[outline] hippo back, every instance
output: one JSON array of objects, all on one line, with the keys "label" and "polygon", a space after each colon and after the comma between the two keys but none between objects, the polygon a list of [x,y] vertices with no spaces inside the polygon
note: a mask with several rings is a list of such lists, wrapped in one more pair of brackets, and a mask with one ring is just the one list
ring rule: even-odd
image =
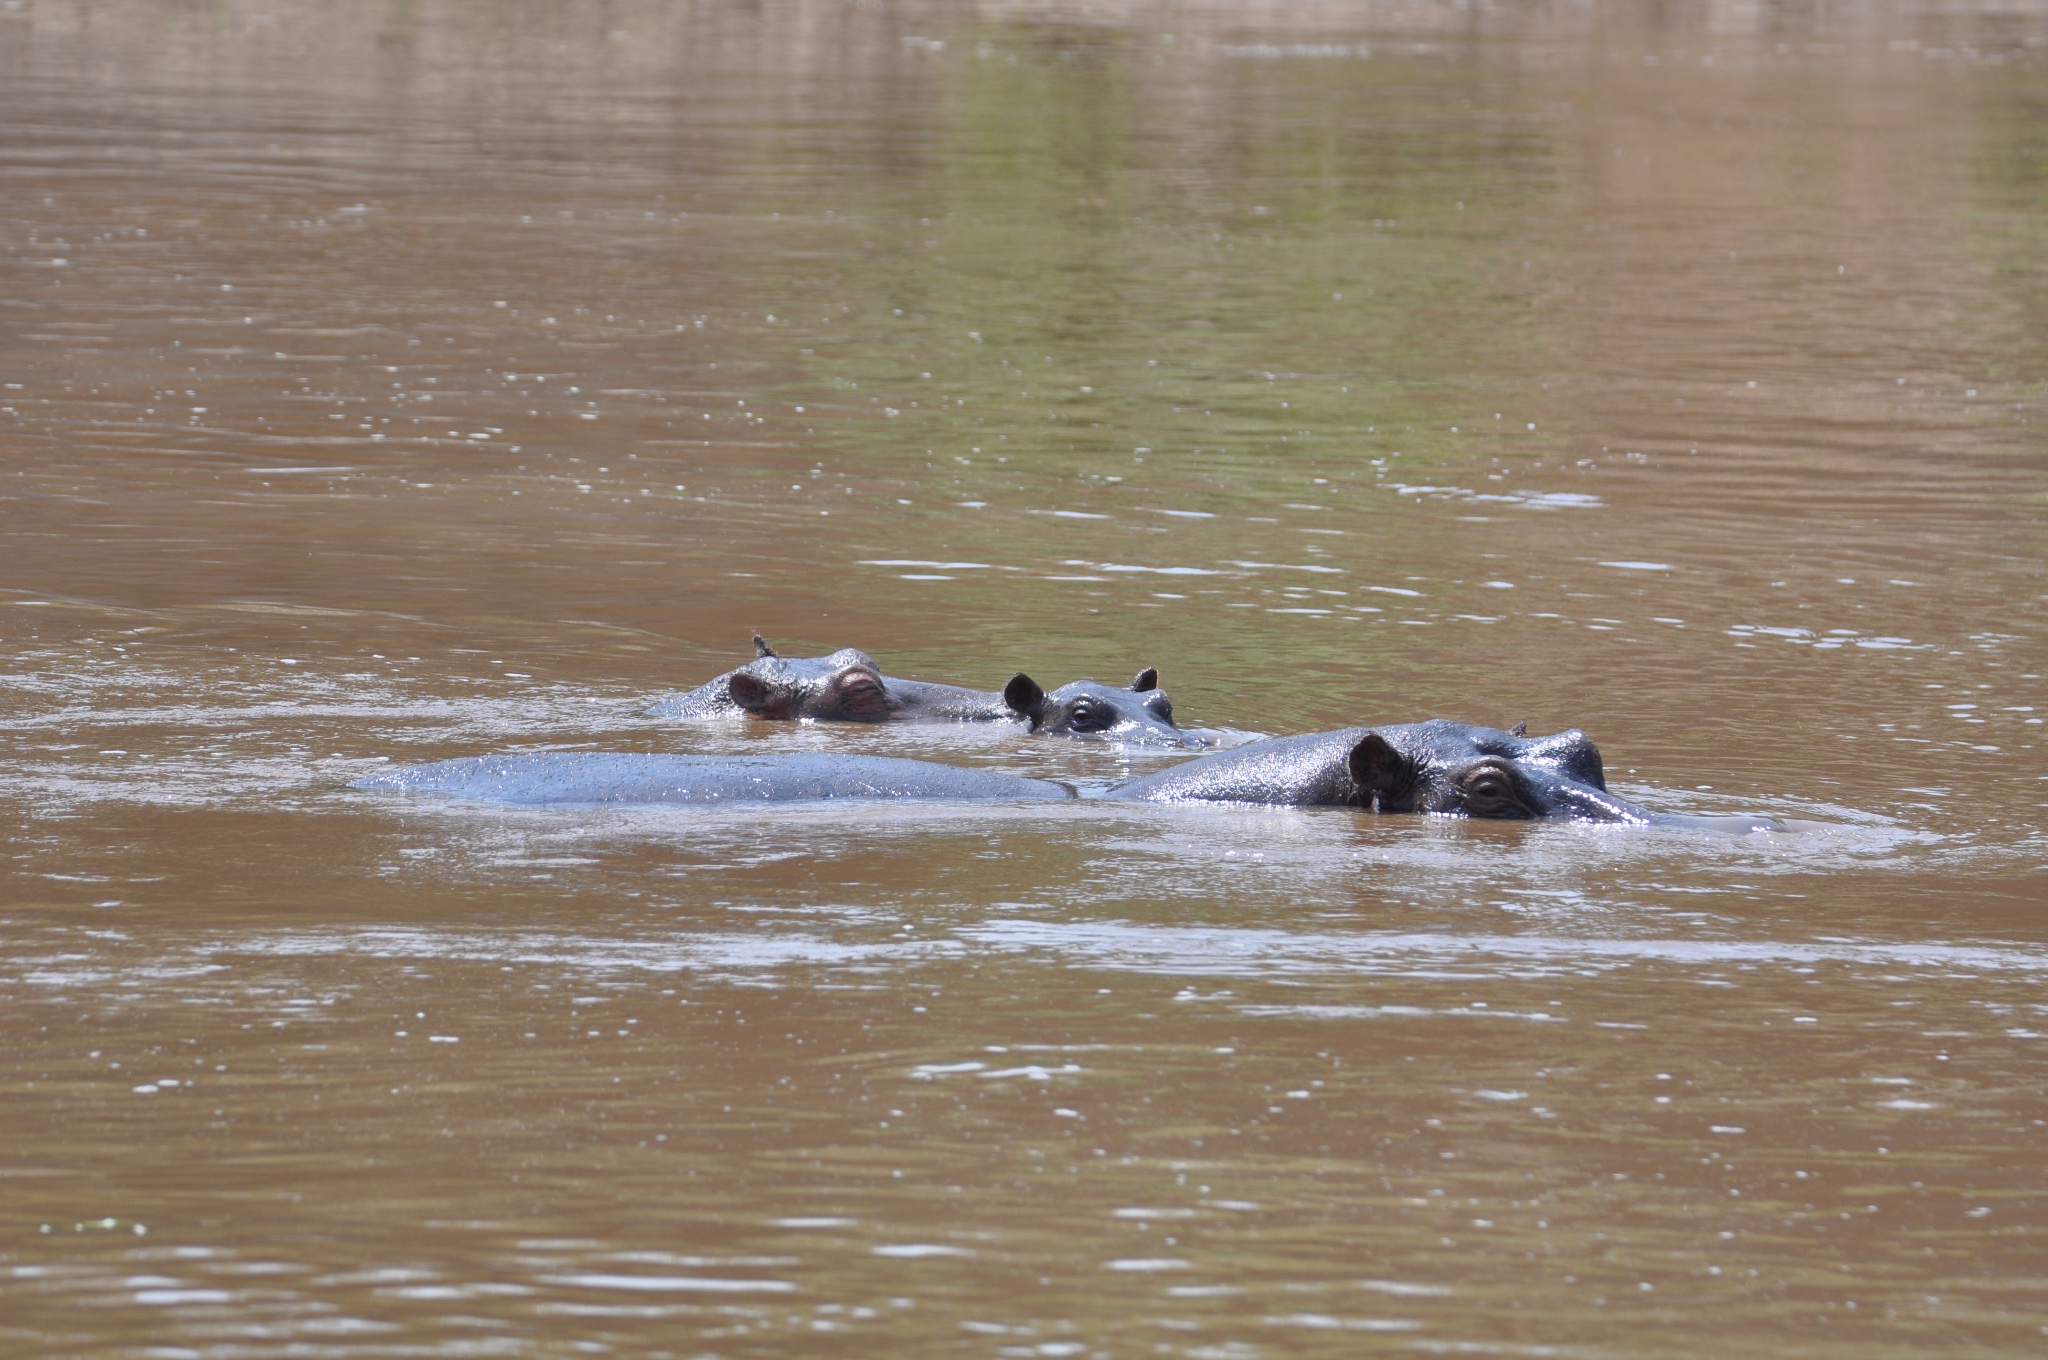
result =
[{"label": "hippo back", "polygon": [[353,782],[352,788],[439,796],[512,805],[665,804],[699,805],[839,801],[1040,801],[1072,797],[1065,785],[992,771],[900,758],[802,753],[739,757],[640,754],[577,751],[508,753],[458,759],[383,772]]},{"label": "hippo back", "polygon": [[1261,741],[1194,760],[1119,785],[1106,795],[1111,799],[1160,802],[1215,801],[1294,806],[1370,805],[1370,795],[1354,781],[1347,763],[1348,754],[1372,728],[1347,729]]}]

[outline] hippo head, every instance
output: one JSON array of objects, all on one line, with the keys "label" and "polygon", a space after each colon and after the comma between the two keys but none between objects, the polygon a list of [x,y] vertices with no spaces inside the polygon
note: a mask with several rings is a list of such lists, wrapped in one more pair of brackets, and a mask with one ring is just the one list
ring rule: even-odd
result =
[{"label": "hippo head", "polygon": [[1364,801],[1382,812],[1420,812],[1493,819],[1572,819],[1611,822],[1649,822],[1651,813],[1606,792],[1600,752],[1584,733],[1575,729],[1544,737],[1526,738],[1519,732],[1477,727],[1440,718],[1421,723],[1380,728],[1368,732],[1350,751],[1347,765]]},{"label": "hippo head", "polygon": [[738,707],[753,717],[783,720],[808,718],[832,721],[888,722],[895,706],[875,660],[857,649],[843,649],[823,658],[782,658],[758,635],[754,638],[757,660],[731,673],[727,682],[728,695]]},{"label": "hippo head", "polygon": [[1049,693],[1027,675],[1019,672],[1003,689],[1003,701],[1017,715],[1029,721],[1031,730],[1114,740],[1138,745],[1200,747],[1206,743],[1174,726],[1170,700],[1157,687],[1157,671],[1149,667],[1139,673],[1128,688],[1118,688],[1086,680],[1069,683]]}]

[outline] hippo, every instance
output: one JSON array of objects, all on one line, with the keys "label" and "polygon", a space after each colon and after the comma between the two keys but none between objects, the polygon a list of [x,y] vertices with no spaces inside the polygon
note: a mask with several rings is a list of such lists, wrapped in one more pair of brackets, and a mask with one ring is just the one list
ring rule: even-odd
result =
[{"label": "hippo", "polygon": [[[1276,807],[1350,807],[1383,813],[1434,813],[1448,817],[1597,821],[1723,832],[1785,832],[1793,828],[1774,817],[1701,817],[1654,812],[1608,793],[1598,751],[1581,730],[1536,737],[1441,719],[1384,727],[1355,727],[1269,739],[1118,784],[1101,798],[1128,803],[1262,803]],[[937,801],[941,803],[1041,803],[1075,798],[1068,784],[923,760],[818,754],[759,756],[646,756],[616,752],[517,752],[387,770],[353,781],[350,788],[529,806],[590,805]]]},{"label": "hippo", "polygon": [[791,753],[750,756],[703,756],[559,751],[514,753],[462,758],[380,772],[352,782],[350,788],[432,795],[523,806],[614,804],[708,805],[838,801],[1048,801],[1074,797],[1066,785],[989,770],[886,757]]},{"label": "hippo", "polygon": [[1028,722],[1031,731],[1100,738],[1137,745],[1196,748],[1213,745],[1211,738],[1174,726],[1171,701],[1157,686],[1157,670],[1148,666],[1127,687],[1119,688],[1088,680],[1072,682],[1048,693],[1028,675],[1020,672],[1007,683],[1001,696],[1010,712]]},{"label": "hippo", "polygon": [[645,711],[650,716],[693,719],[744,715],[763,719],[868,722],[1026,722],[1031,731],[1099,737],[1140,744],[1198,748],[1208,742],[1173,726],[1170,701],[1157,687],[1157,670],[1147,667],[1124,690],[1083,680],[1048,693],[1021,672],[999,693],[885,676],[869,655],[851,647],[821,658],[783,658],[758,634],[753,637],[756,659],[687,693],[667,698]]},{"label": "hippo", "polygon": [[1002,721],[1014,718],[1000,695],[954,686],[885,677],[871,657],[858,649],[846,648],[820,658],[783,658],[757,633],[753,638],[756,659],[686,693],[660,701],[645,711],[650,716],[688,719],[745,716],[774,720],[804,719],[860,722],[921,721]]},{"label": "hippo", "polygon": [[[1386,813],[1425,813],[1476,818],[1575,820],[1743,833],[1792,829],[1771,817],[1658,814],[1606,792],[1598,748],[1577,729],[1539,738],[1435,718],[1416,724],[1353,728],[1265,741],[1199,758],[1113,787],[1100,797],[1113,801],[1168,803],[1217,802],[1297,807],[1340,806]],[[857,755],[686,756],[574,751],[497,754],[386,771],[353,781],[350,788],[434,795],[515,805],[665,804],[702,805],[850,801],[1031,802],[1070,800],[1075,792],[1062,783],[920,760]]]},{"label": "hippo", "polygon": [[1786,829],[1772,818],[1691,817],[1656,813],[1607,792],[1599,749],[1576,728],[1544,737],[1528,738],[1521,723],[1505,731],[1438,718],[1411,724],[1353,728],[1263,741],[1198,759],[1115,786],[1104,796],[1113,800],[1159,802],[1227,802],[1292,806],[1347,806],[1387,813],[1419,812],[1487,819],[1554,819],[1744,831]]}]

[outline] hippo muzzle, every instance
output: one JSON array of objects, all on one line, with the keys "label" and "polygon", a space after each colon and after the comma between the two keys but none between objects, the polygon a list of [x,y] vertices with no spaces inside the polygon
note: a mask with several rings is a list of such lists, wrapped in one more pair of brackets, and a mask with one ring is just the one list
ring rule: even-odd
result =
[{"label": "hippo muzzle", "polygon": [[872,658],[855,649],[843,649],[821,659],[786,659],[769,652],[725,677],[729,702],[750,716],[771,720],[814,719],[830,721],[887,722],[895,710],[885,678]]}]

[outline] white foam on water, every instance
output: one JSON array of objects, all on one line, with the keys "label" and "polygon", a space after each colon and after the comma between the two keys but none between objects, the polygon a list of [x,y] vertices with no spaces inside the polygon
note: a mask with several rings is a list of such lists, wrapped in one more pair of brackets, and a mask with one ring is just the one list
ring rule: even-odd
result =
[{"label": "white foam on water", "polygon": [[796,1289],[794,1282],[775,1280],[736,1279],[684,1276],[645,1276],[602,1273],[578,1273],[538,1277],[540,1283],[563,1287],[651,1292],[788,1293]]},{"label": "white foam on water", "polygon": [[972,1250],[944,1244],[904,1243],[900,1244],[881,1244],[872,1248],[873,1255],[894,1259],[966,1258],[976,1255]]}]

